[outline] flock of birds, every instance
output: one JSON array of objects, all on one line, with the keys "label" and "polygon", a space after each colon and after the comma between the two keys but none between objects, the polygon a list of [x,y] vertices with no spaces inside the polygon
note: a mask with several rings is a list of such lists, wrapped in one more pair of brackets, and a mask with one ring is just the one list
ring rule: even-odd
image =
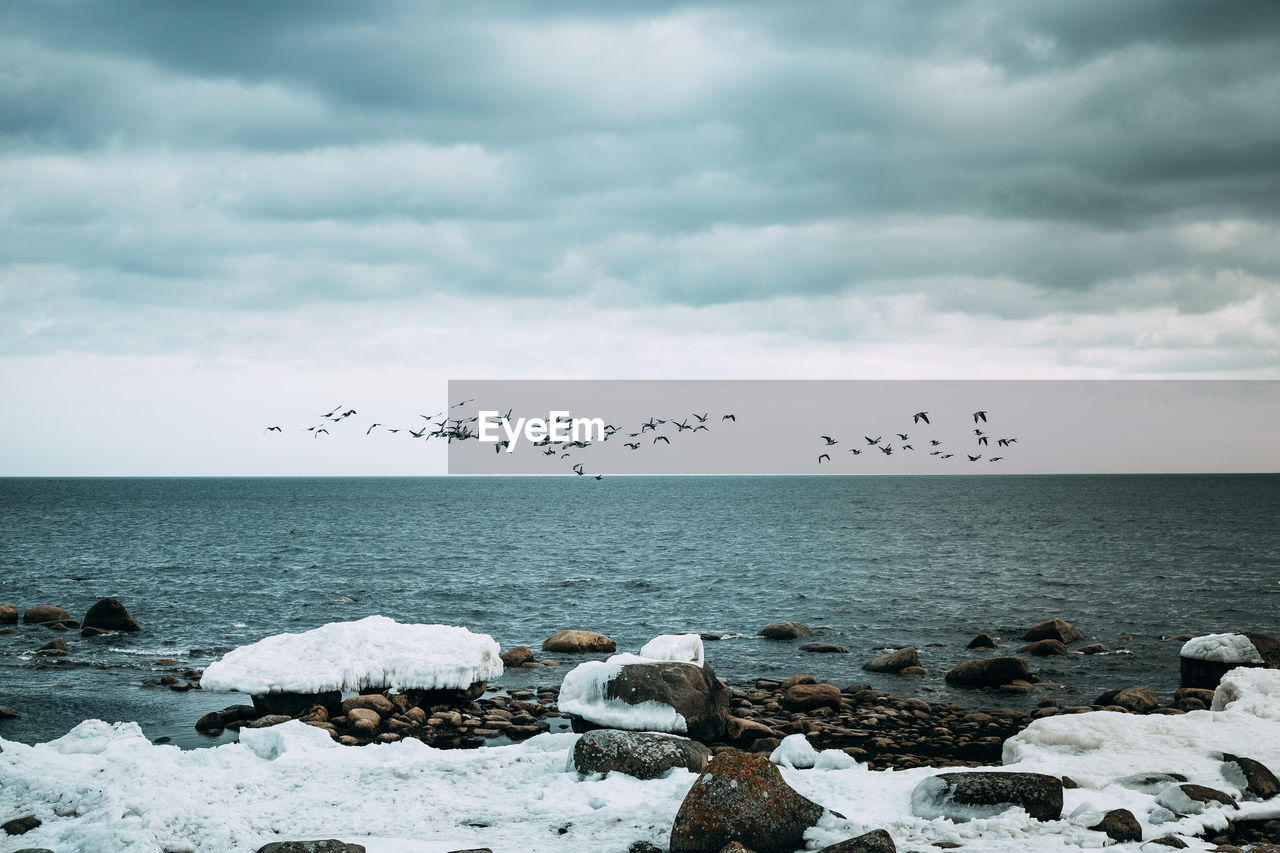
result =
[{"label": "flock of birds", "polygon": [[[474,402],[473,398],[450,405],[446,411],[428,415],[419,415],[425,422],[416,429],[409,427],[391,427],[381,423],[373,423],[366,430],[366,437],[377,428],[395,434],[403,432],[414,439],[440,439],[448,443],[455,441],[478,440],[479,434],[476,427],[479,415],[464,416],[465,411],[454,418],[448,413]],[[622,442],[632,453],[647,445],[671,445],[671,437],[686,433],[711,432],[708,421],[713,419],[710,412],[690,414],[680,419],[651,417],[624,435],[631,440]],[[545,438],[529,443],[544,455],[562,460],[573,458],[574,453],[588,448],[595,442],[580,440],[561,441]],[[320,422],[303,429],[316,437],[330,434],[328,426],[338,424],[359,413],[354,409],[344,410],[340,404],[321,416]],[[623,432],[622,428],[605,423],[601,443],[606,442]],[[569,468],[578,476],[588,476],[584,463],[576,462]],[[501,439],[494,443],[494,451],[500,453],[507,449],[510,441]],[[718,422],[736,422],[736,413],[723,413]],[[279,425],[265,427],[264,432],[284,433]],[[501,417],[509,421],[514,413],[510,409]],[[596,473],[589,475],[598,481],[604,478],[603,474]],[[671,428],[675,430],[671,435],[665,431]]]},{"label": "flock of birds", "polygon": [[[874,449],[886,456],[906,452],[916,452],[914,441],[928,440],[927,451],[928,455],[942,461],[953,458],[957,455],[939,439],[925,436],[913,440],[910,433],[894,432],[888,439],[883,435],[874,436],[862,435],[865,444],[847,448],[847,453],[857,456]],[[988,424],[987,411],[979,410],[972,413],[973,426],[972,433],[975,441],[974,454],[962,449],[958,451],[972,463],[982,461],[986,453],[979,448],[991,448],[992,436],[979,426]],[[911,416],[913,427],[921,425],[932,426],[928,411],[918,411]],[[997,437],[995,447],[1008,449],[1018,442],[1016,437]],[[830,448],[840,444],[841,440],[829,435],[820,435],[824,448]],[[817,455],[817,464],[829,463],[833,460],[829,452],[822,452]],[[987,462],[999,462],[1005,459],[1004,455],[985,456]],[[920,452],[926,452],[923,444]]]}]

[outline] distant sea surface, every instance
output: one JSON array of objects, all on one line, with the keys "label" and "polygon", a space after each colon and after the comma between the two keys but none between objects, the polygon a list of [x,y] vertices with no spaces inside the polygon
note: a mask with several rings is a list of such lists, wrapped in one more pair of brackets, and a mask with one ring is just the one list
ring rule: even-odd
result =
[{"label": "distant sea surface", "polygon": [[[454,624],[491,635],[504,647],[537,646],[555,631],[575,627],[607,633],[627,652],[661,632],[724,632],[726,638],[706,643],[707,659],[721,677],[736,685],[803,672],[841,685],[868,681],[883,692],[982,707],[1030,707],[1045,696],[1080,705],[1113,686],[1145,685],[1168,699],[1178,682],[1178,635],[1247,630],[1280,635],[1280,477],[1276,475],[1112,476],[448,478],[0,479],[0,603],[62,605],[78,620],[99,597],[117,596],[143,626],[142,633],[92,639],[30,627],[0,638],[0,702],[21,714],[0,722],[0,737],[29,743],[59,736],[85,718],[138,721],[148,735],[190,748],[215,743],[191,728],[203,712],[243,700],[240,696],[141,688],[174,665],[201,668],[230,649],[268,636],[381,613],[402,621]],[[1059,615],[1115,653],[1031,659],[1041,680],[1062,684],[1023,696],[948,689],[942,675],[975,654],[964,647],[980,631],[1001,638],[999,654],[1013,654],[1027,626]],[[815,654],[755,634],[776,619],[803,622],[850,654]],[[884,648],[916,644],[929,676],[875,675],[860,667]],[[560,654],[563,666],[509,672],[499,685],[556,685],[574,661]],[[58,635],[68,640],[70,654],[48,661],[34,651]]]}]

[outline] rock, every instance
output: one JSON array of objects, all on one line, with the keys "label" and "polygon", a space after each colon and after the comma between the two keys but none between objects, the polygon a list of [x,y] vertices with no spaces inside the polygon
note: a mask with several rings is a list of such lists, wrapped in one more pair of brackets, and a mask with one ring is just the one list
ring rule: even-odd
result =
[{"label": "rock", "polygon": [[912,676],[929,675],[928,670],[920,666],[910,666],[901,670],[898,674]]},{"label": "rock", "polygon": [[1167,835],[1152,840],[1147,843],[1152,844],[1165,846],[1177,849],[1184,849],[1188,847],[1186,843],[1176,836],[1171,835]]},{"label": "rock", "polygon": [[986,633],[977,635],[974,639],[970,641],[966,648],[971,649],[995,649],[997,645],[996,641]]},{"label": "rock", "polygon": [[220,715],[217,711],[207,713],[198,719],[194,726],[196,730],[203,733],[214,733],[221,732],[225,727]]},{"label": "rock", "polygon": [[726,730],[726,736],[729,741],[738,744],[744,744],[764,738],[776,737],[774,731],[767,725],[758,721],[731,716],[727,719]]},{"label": "rock", "polygon": [[1201,701],[1206,708],[1211,707],[1214,697],[1214,691],[1210,689],[1182,687],[1176,690],[1174,694],[1175,700],[1190,699],[1195,699]]},{"label": "rock", "polygon": [[828,684],[797,684],[786,690],[781,700],[782,706],[790,711],[807,711],[822,707],[829,707],[836,711],[840,709],[842,695],[840,689],[834,685]]},{"label": "rock", "polygon": [[1045,639],[1029,643],[1016,649],[1019,654],[1029,654],[1033,656],[1043,656],[1066,655],[1069,651],[1064,643],[1055,639]]},{"label": "rock", "polygon": [[341,702],[341,714],[349,715],[352,710],[359,709],[371,710],[381,716],[388,716],[397,710],[396,706],[386,695],[379,693],[354,696]]},{"label": "rock", "polygon": [[0,719],[6,719],[18,717],[19,715],[13,708],[6,706],[0,706]]},{"label": "rock", "polygon": [[605,635],[581,630],[566,630],[557,633],[543,642],[542,651],[577,653],[612,653],[616,651],[616,645],[614,641]]},{"label": "rock", "polygon": [[960,664],[947,673],[945,680],[950,684],[963,687],[980,687],[1005,685],[1015,681],[1033,682],[1034,678],[1024,660],[1016,657],[998,657],[968,661]]},{"label": "rock", "polygon": [[801,645],[798,650],[813,653],[823,653],[848,654],[848,648],[836,644],[820,642],[812,642]]},{"label": "rock", "polygon": [[38,818],[33,815],[29,815],[23,817],[12,819],[0,825],[0,829],[3,829],[6,834],[15,836],[24,834],[40,826],[42,822]]},{"label": "rock", "polygon": [[941,774],[923,779],[912,793],[912,813],[926,819],[945,817],[960,821],[982,816],[994,816],[1014,806],[1023,807],[1031,817],[1041,821],[1058,820],[1061,816],[1063,801],[1063,788],[1060,779],[1043,774],[1012,772],[960,772]]},{"label": "rock", "polygon": [[257,718],[245,727],[252,729],[257,729],[266,728],[281,724],[289,721],[293,718],[283,715],[268,715]]},{"label": "rock", "polygon": [[1201,660],[1180,655],[1181,687],[1186,688],[1212,689],[1216,688],[1222,676],[1231,669],[1241,666],[1280,669],[1280,642],[1271,636],[1250,632],[1239,632],[1251,642],[1261,660],[1261,664],[1256,660],[1243,660],[1235,661]]},{"label": "rock", "polygon": [[1093,704],[1101,706],[1117,706],[1134,713],[1148,713],[1159,706],[1159,701],[1154,692],[1147,688],[1141,687],[1129,687],[1105,693],[1096,698]]},{"label": "rock", "polygon": [[666,734],[601,729],[585,733],[575,744],[571,759],[573,768],[580,773],[602,773],[616,771],[640,779],[654,779],[665,775],[674,768],[684,768],[699,774],[706,766],[709,756],[707,748],[699,742]]},{"label": "rock", "polygon": [[67,611],[59,607],[48,605],[39,605],[27,609],[23,614],[23,624],[68,623],[73,621]]},{"label": "rock", "polygon": [[1133,841],[1142,841],[1142,828],[1133,813],[1127,809],[1120,808],[1109,811],[1099,823],[1089,828],[1093,830],[1102,832],[1115,841],[1121,843]]},{"label": "rock", "polygon": [[[1248,798],[1259,800],[1267,800],[1280,794],[1280,781],[1268,767],[1253,759],[1228,754],[1224,754],[1222,760],[1235,768],[1224,768],[1224,773],[1232,772],[1227,778],[1238,784]],[[1238,780],[1231,777],[1236,775],[1240,776]]]},{"label": "rock", "polygon": [[378,730],[382,721],[380,716],[377,712],[367,708],[354,708],[346,714],[347,724],[359,734],[373,736]]},{"label": "rock", "polygon": [[653,701],[672,707],[685,719],[687,731],[678,733],[705,742],[715,741],[723,736],[728,715],[729,691],[716,676],[713,667],[706,665],[700,667],[690,663],[663,661],[650,663],[623,665],[605,688],[605,697],[633,705]]},{"label": "rock", "polygon": [[1077,650],[1081,653],[1088,655],[1104,654],[1111,653],[1112,649],[1105,645],[1100,643],[1094,643],[1082,647]]},{"label": "rock", "polygon": [[641,840],[633,843],[628,849],[627,853],[663,853],[662,849],[649,842]]},{"label": "rock", "polygon": [[817,853],[896,853],[897,848],[888,832],[882,829],[877,829],[854,838],[821,848]]},{"label": "rock", "polygon": [[12,625],[17,624],[19,612],[16,606],[11,604],[0,605],[0,625]]},{"label": "rock", "polygon": [[719,853],[755,853],[744,846],[740,842],[734,841],[727,844],[720,849]]},{"label": "rock", "polygon": [[316,704],[324,705],[332,713],[338,713],[342,705],[341,692],[336,690],[319,693],[290,693],[286,692],[257,695],[252,697],[253,705],[260,715],[280,714],[292,717]]},{"label": "rock", "polygon": [[1221,791],[1196,784],[1183,783],[1168,786],[1157,796],[1155,802],[1177,814],[1198,814],[1204,812],[1214,804],[1218,804],[1238,809],[1238,804],[1227,794]]},{"label": "rock", "polygon": [[920,663],[917,648],[912,645],[874,658],[864,663],[862,668],[869,671],[887,673],[897,673],[908,667],[918,667]]},{"label": "rock", "polygon": [[821,819],[825,811],[823,807],[804,797],[786,784],[777,768],[764,756],[751,753],[727,752],[716,756],[693,784],[680,806],[672,828],[669,847],[671,853],[715,853],[734,840],[759,853],[788,853],[804,846],[804,833]]},{"label": "rock", "polygon": [[533,652],[528,646],[517,646],[499,655],[505,668],[515,668],[533,660]]},{"label": "rock", "polygon": [[797,674],[776,685],[776,688],[784,693],[792,687],[798,684],[812,684],[816,683],[816,679],[812,675],[804,674]]},{"label": "rock", "polygon": [[1028,642],[1032,642],[1044,639],[1055,639],[1066,644],[1083,639],[1083,634],[1070,623],[1060,618],[1054,618],[1033,626],[1025,632],[1022,639]]},{"label": "rock", "polygon": [[812,637],[815,633],[813,629],[803,624],[791,621],[780,621],[768,625],[757,634],[769,639],[780,640]]},{"label": "rock", "polygon": [[68,644],[63,638],[58,638],[43,644],[38,651],[60,651],[64,652],[68,651]]},{"label": "rock", "polygon": [[108,597],[100,600],[90,607],[81,623],[83,628],[93,628],[101,631],[128,632],[136,632],[141,630],[138,624],[123,605],[115,597]]},{"label": "rock", "polygon": [[334,839],[325,840],[270,842],[257,849],[256,853],[366,853],[366,848],[360,844],[347,843]]}]

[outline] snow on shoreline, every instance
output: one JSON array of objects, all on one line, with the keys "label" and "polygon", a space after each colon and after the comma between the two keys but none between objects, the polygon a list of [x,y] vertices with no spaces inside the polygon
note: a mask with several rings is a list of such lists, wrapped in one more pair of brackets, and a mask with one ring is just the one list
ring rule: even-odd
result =
[{"label": "snow on shoreline", "polygon": [[[128,849],[142,853],[250,853],[270,840],[335,837],[364,844],[371,853],[436,853],[470,847],[538,851],[625,851],[632,842],[645,839],[666,850],[672,820],[695,775],[683,769],[649,782],[616,773],[582,777],[564,769],[577,734],[543,734],[517,745],[442,752],[414,740],[355,748],[338,747],[321,731],[294,721],[267,729],[242,731],[240,742],[189,751],[149,743],[136,724],[87,721],[62,738],[33,746],[0,740],[0,820],[34,813],[44,823],[26,835],[0,839],[0,853],[41,845],[65,853]],[[839,769],[781,769],[785,779],[802,794],[849,817],[844,821],[829,815],[806,837],[812,850],[875,828],[887,829],[902,850],[950,840],[987,853],[1083,850],[1104,846],[1105,836],[1086,828],[1109,808],[1129,808],[1142,823],[1145,839],[1180,833],[1193,851],[1212,848],[1188,836],[1226,824],[1218,808],[1179,819],[1157,805],[1158,788],[1133,782],[1133,774],[1182,773],[1192,781],[1239,796],[1239,779],[1223,772],[1220,752],[1244,755],[1280,770],[1280,670],[1234,669],[1219,688],[1214,710],[1167,716],[1098,712],[1042,718],[1005,743],[1004,769],[1072,776],[1081,787],[1065,791],[1063,820],[1040,823],[1019,809],[967,822],[914,817],[910,809],[914,787],[940,770],[870,771],[862,765]],[[1242,803],[1232,817],[1280,818],[1280,801]],[[1138,853],[1141,843],[1110,845],[1109,850]]]},{"label": "snow on shoreline", "polygon": [[329,691],[355,692],[368,687],[388,687],[392,689],[463,689],[503,674],[498,644],[488,635],[453,626],[398,623],[387,617],[377,615],[351,622],[335,622],[302,633],[273,635],[253,644],[237,648],[206,668],[200,683],[204,690],[255,695],[284,692],[309,694]]},{"label": "snow on shoreline", "polygon": [[1188,659],[1238,664],[1248,663],[1263,665],[1265,660],[1250,639],[1242,634],[1232,633],[1223,633],[1199,636],[1187,641],[1180,650],[1180,656]]}]

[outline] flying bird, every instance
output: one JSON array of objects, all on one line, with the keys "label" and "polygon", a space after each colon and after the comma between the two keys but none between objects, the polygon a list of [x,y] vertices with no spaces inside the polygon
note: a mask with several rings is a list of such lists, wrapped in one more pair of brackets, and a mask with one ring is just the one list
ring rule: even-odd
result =
[{"label": "flying bird", "polygon": [[973,412],[973,417],[975,424],[980,420],[985,423],[987,420],[987,415],[986,411],[981,410]]},{"label": "flying bird", "polygon": [[984,435],[978,438],[978,444],[985,446],[989,445],[988,444],[988,437]]},{"label": "flying bird", "polygon": [[871,437],[864,436],[864,440],[865,439],[869,445],[875,445],[879,443],[882,437],[876,437],[875,439],[869,438]]},{"label": "flying bird", "polygon": [[914,414],[913,417],[913,423],[917,423],[921,421],[925,422],[926,424],[930,424],[927,411],[922,411]]},{"label": "flying bird", "polygon": [[282,432],[281,427],[277,426],[269,426],[263,431],[266,432],[273,431],[278,432]]},{"label": "flying bird", "polygon": [[736,415],[731,413],[726,414],[722,415],[722,420],[730,420],[736,422]]},{"label": "flying bird", "polygon": [[373,429],[381,425],[380,423],[375,423],[370,426],[366,432],[366,437],[370,434]]},{"label": "flying bird", "polygon": [[981,454],[977,455],[978,456],[970,455],[966,454],[971,462],[977,461],[982,458]]},{"label": "flying bird", "polygon": [[901,441],[907,441],[909,438],[908,434],[897,433]]},{"label": "flying bird", "polygon": [[819,455],[818,460],[818,464],[821,464],[824,459],[830,462],[830,456],[826,453]]},{"label": "flying bird", "polygon": [[663,435],[659,435],[653,439],[653,443],[655,444],[660,440],[670,445],[669,437]]},{"label": "flying bird", "polygon": [[854,455],[858,455],[862,453],[862,450],[857,448],[852,448],[847,451]]},{"label": "flying bird", "polygon": [[835,445],[839,442],[830,436],[822,435],[821,438],[825,441],[827,446]]},{"label": "flying bird", "polygon": [[639,449],[640,443],[625,443],[625,446],[633,450]]},{"label": "flying bird", "polygon": [[885,455],[891,455],[893,452],[893,448],[887,445],[879,448]]}]

